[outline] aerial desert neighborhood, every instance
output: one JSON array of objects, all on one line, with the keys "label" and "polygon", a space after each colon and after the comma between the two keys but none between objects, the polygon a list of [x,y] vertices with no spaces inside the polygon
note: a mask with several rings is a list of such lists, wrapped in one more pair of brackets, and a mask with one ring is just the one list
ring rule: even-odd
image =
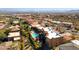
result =
[{"label": "aerial desert neighborhood", "polygon": [[58,10],[51,8],[0,8],[0,50],[79,50],[79,9],[56,9]]}]

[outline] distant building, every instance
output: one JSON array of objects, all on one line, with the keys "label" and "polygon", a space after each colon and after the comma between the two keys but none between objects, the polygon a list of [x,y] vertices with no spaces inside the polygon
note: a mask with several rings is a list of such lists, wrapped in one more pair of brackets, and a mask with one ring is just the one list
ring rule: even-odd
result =
[{"label": "distant building", "polygon": [[3,29],[5,26],[6,25],[4,21],[0,21],[0,29]]},{"label": "distant building", "polygon": [[10,32],[8,36],[9,37],[13,37],[15,41],[16,40],[20,40],[20,32],[18,31],[16,32]]},{"label": "distant building", "polygon": [[15,24],[18,24],[19,22],[20,21],[16,20],[12,22]]},{"label": "distant building", "polygon": [[11,33],[10,31],[8,37],[13,37],[15,41],[16,40],[20,40],[21,39],[20,34],[20,32],[19,25],[15,26],[11,26],[10,28],[11,30]]}]

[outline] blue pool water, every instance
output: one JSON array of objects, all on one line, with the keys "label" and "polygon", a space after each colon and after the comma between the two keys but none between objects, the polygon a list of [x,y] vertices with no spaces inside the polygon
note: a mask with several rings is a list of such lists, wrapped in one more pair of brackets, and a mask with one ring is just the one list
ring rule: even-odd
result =
[{"label": "blue pool water", "polygon": [[32,37],[35,38],[39,37],[39,34],[35,33],[34,34],[33,32]]}]

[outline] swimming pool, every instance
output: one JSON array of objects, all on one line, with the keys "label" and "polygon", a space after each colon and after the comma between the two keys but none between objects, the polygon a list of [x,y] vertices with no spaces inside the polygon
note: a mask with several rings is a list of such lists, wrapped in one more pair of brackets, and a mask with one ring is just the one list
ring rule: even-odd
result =
[{"label": "swimming pool", "polygon": [[33,32],[32,37],[35,38],[39,37],[39,34],[35,33],[34,34]]}]

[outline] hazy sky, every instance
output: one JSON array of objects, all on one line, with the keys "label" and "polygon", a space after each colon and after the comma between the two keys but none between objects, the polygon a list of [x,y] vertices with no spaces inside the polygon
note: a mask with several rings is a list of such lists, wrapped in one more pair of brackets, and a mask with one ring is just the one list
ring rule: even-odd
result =
[{"label": "hazy sky", "polygon": [[62,12],[72,10],[79,10],[79,8],[0,8],[0,11],[8,11],[12,12],[17,11],[15,12],[19,11],[23,12],[28,11],[26,12],[31,11],[35,11],[35,12],[39,11],[43,12],[42,11],[46,12],[44,11],[51,11],[58,12]]}]

